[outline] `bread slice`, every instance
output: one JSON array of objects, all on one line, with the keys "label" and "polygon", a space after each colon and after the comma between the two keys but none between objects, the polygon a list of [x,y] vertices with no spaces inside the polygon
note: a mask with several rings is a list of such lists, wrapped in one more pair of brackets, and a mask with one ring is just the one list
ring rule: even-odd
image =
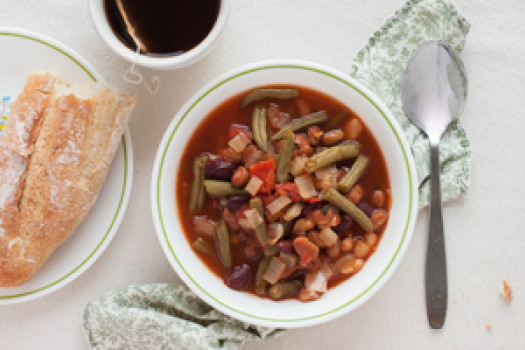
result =
[{"label": "bread slice", "polygon": [[[7,129],[12,125],[22,125],[29,136],[24,138],[25,142],[14,142],[12,137],[0,136],[0,187],[9,188],[11,194],[3,202],[0,194],[0,286],[4,287],[21,285],[29,280],[43,265],[55,249],[74,233],[76,228],[87,216],[95,202],[136,101],[135,96],[125,94],[99,83],[91,83],[79,86],[70,86],[55,79],[46,102],[39,94],[42,88],[27,86],[23,89],[33,92],[26,94],[22,93],[15,103],[5,128],[6,136],[14,133]],[[34,110],[27,105],[34,103],[34,95],[40,96],[36,105],[45,107],[42,115],[38,118],[21,113],[20,121],[12,121],[13,111]],[[27,82],[37,79],[34,75],[42,77],[49,73],[32,73]]]}]

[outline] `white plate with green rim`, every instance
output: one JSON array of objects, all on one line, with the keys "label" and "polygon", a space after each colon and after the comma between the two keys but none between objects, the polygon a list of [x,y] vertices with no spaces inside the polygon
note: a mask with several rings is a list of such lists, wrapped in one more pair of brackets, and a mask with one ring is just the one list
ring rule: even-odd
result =
[{"label": "white plate with green rim", "polygon": [[[194,95],[179,111],[168,128],[160,144],[154,165],[151,191],[152,211],[159,240],[170,263],[184,282],[207,303],[221,311],[240,320],[264,326],[289,328],[309,326],[330,320],[349,312],[365,302],[384,284],[393,273],[405,252],[411,238],[417,214],[417,182],[413,157],[400,127],[384,104],[366,88],[346,75],[327,67],[307,62],[286,60],[256,63],[237,69],[214,80]],[[263,85],[286,84],[303,86],[321,91],[341,101],[360,116],[373,133],[385,157],[392,191],[392,205],[389,221],[376,252],[370,257],[361,271],[336,287],[332,288],[317,301],[305,303],[295,300],[273,301],[230,289],[206,267],[192,249],[181,229],[175,193],[180,157],[193,131],[203,118],[224,100],[241,92]],[[192,171],[192,164],[184,164],[186,171]]]},{"label": "white plate with green rim", "polygon": [[[94,207],[87,218],[67,241],[58,247],[40,271],[29,281],[22,286],[9,288],[0,288],[0,305],[32,300],[55,291],[69,283],[79,276],[93,264],[106,248],[114,236],[124,215],[128,203],[132,181],[133,157],[131,141],[127,128]],[[103,80],[99,73],[77,53],[53,39],[30,31],[14,28],[0,27],[0,67],[0,136],[11,105],[24,85],[27,75],[31,69],[42,69],[57,72],[66,83],[79,83]]]}]

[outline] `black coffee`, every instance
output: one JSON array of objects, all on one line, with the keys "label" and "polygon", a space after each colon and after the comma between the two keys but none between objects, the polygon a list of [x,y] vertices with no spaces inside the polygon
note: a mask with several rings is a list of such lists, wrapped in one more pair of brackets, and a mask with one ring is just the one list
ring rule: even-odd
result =
[{"label": "black coffee", "polygon": [[156,55],[177,55],[189,51],[205,39],[214,25],[218,15],[220,0],[104,0],[105,12],[113,31],[122,42],[133,50],[137,50],[137,43],[143,54]]}]

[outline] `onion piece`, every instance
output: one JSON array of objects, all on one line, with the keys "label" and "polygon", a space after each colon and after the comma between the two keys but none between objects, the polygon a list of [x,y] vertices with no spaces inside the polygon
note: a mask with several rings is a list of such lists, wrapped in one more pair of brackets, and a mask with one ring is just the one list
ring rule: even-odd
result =
[{"label": "onion piece", "polygon": [[333,269],[331,268],[329,263],[325,262],[321,264],[320,272],[321,271],[327,280],[331,280],[330,279],[334,274]]},{"label": "onion piece", "polygon": [[320,292],[323,293],[327,291],[327,279],[323,273],[323,272],[319,270],[320,271],[311,271],[306,274],[305,279],[305,288],[310,291]]},{"label": "onion piece", "polygon": [[283,209],[292,202],[290,198],[284,196],[280,196],[267,205],[266,209],[270,212],[271,216],[277,213]]},{"label": "onion piece", "polygon": [[338,171],[335,165],[330,166],[326,167],[316,170],[315,173],[316,177],[320,183],[320,187],[325,190],[331,187],[333,188],[337,188],[337,181]]},{"label": "onion piece", "polygon": [[290,173],[294,176],[297,176],[304,172],[304,167],[309,158],[306,156],[298,156],[291,160],[289,164],[290,169]]},{"label": "onion piece", "polygon": [[279,258],[285,263],[286,267],[283,273],[282,274],[281,278],[285,278],[289,276],[294,272],[296,271],[299,258],[295,253],[282,253],[282,252],[279,254]]},{"label": "onion piece", "polygon": [[302,198],[307,199],[317,196],[317,192],[315,188],[313,183],[312,178],[310,175],[301,175],[303,176],[295,177],[294,181],[298,188],[299,194],[300,194]]},{"label": "onion piece", "polygon": [[244,213],[249,223],[250,228],[255,230],[255,228],[259,225],[264,222],[263,219],[257,210],[258,209],[252,208],[254,209],[250,209],[244,210]]},{"label": "onion piece", "polygon": [[245,190],[249,192],[252,196],[255,196],[257,193],[259,189],[263,184],[263,182],[260,178],[256,176],[252,176],[249,181],[245,188]]},{"label": "onion piece", "polygon": [[269,283],[273,285],[273,284],[277,283],[285,269],[286,268],[286,264],[278,258],[277,257],[273,257],[270,261],[270,262],[266,270],[263,275],[263,279],[267,281]]},{"label": "onion piece", "polygon": [[316,170],[315,173],[316,177],[318,178],[322,178],[327,176],[336,175],[337,175],[337,169],[335,165],[330,165],[332,166],[327,166]]},{"label": "onion piece", "polygon": [[286,212],[284,216],[283,215],[283,220],[287,221],[291,221],[297,217],[301,214],[303,208],[303,204],[301,203],[295,203],[289,207]]},{"label": "onion piece", "polygon": [[300,300],[304,302],[309,301],[313,301],[319,299],[321,295],[314,291],[307,290],[307,289],[303,287],[299,293],[298,297],[299,299]]},{"label": "onion piece", "polygon": [[246,135],[246,134],[241,132],[231,139],[228,143],[228,144],[231,148],[237,152],[241,152],[245,149],[247,145],[251,143],[251,141]]},{"label": "onion piece", "polygon": [[277,243],[284,234],[284,227],[282,223],[272,223],[267,226],[268,244],[273,245]]},{"label": "onion piece", "polygon": [[324,227],[319,234],[319,239],[328,247],[330,247],[337,242],[338,238],[338,235],[331,228],[327,227]]},{"label": "onion piece", "polygon": [[342,255],[333,263],[333,272],[336,274],[342,273],[343,274],[348,274],[356,272],[354,268],[354,263],[355,265],[356,260],[355,256],[351,253],[346,254]]}]

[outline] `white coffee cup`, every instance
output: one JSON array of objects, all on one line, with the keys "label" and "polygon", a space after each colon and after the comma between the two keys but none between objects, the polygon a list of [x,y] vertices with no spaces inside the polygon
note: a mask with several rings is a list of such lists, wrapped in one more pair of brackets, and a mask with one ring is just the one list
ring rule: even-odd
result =
[{"label": "white coffee cup", "polygon": [[208,35],[196,46],[192,49],[177,55],[166,55],[158,56],[139,54],[124,44],[114,33],[110,25],[104,9],[104,0],[89,0],[89,7],[92,19],[97,30],[105,42],[121,57],[129,61],[145,67],[163,70],[185,67],[201,59],[213,49],[226,23],[230,7],[230,0],[220,0],[218,15],[215,23]]}]

